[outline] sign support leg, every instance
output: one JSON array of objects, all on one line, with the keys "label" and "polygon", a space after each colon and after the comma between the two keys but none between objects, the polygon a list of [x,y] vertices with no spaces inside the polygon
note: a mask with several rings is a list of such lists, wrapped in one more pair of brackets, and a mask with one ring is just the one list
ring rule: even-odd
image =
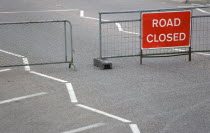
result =
[{"label": "sign support leg", "polygon": [[189,61],[191,61],[191,52],[192,54],[191,49],[191,45],[189,48]]},{"label": "sign support leg", "polygon": [[143,55],[142,51],[143,52],[144,51],[140,50],[140,65],[142,65]]}]

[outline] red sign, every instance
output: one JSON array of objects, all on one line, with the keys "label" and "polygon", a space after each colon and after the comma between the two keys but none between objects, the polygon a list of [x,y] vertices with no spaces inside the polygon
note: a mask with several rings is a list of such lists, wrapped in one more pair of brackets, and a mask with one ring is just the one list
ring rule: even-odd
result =
[{"label": "red sign", "polygon": [[179,47],[185,47],[190,46],[190,42],[191,24],[191,11],[182,11],[178,12],[172,12],[152,13],[143,13],[142,16],[142,49],[155,48],[160,48]]}]

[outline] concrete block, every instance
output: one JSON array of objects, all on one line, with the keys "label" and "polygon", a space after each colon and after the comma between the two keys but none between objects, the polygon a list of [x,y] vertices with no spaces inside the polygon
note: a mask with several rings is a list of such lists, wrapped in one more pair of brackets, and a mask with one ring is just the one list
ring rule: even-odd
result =
[{"label": "concrete block", "polygon": [[103,59],[96,58],[92,61],[94,62],[94,66],[98,67],[103,70],[106,69],[112,69],[112,63],[110,61]]}]

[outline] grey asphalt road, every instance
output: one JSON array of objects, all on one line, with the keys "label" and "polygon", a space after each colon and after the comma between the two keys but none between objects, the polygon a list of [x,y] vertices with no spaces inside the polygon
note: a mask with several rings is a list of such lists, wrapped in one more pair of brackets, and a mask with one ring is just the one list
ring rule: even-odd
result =
[{"label": "grey asphalt road", "polygon": [[[192,62],[188,62],[188,56],[183,56],[177,57],[144,59],[144,64],[139,66],[139,57],[112,59],[113,65],[113,69],[109,70],[101,70],[93,66],[93,58],[98,57],[98,21],[79,17],[82,9],[87,17],[98,18],[98,11],[117,11],[162,8],[167,8],[181,6],[185,6],[185,4],[176,1],[156,0],[111,0],[113,1],[83,0],[19,0],[15,1],[7,0],[2,0],[0,6],[0,12],[16,12],[16,13],[4,13],[0,14],[0,22],[29,21],[66,19],[72,22],[73,28],[74,52],[74,60],[77,70],[69,69],[67,64],[36,66],[31,66],[29,72],[23,67],[0,68],[0,133],[60,133],[65,132],[74,133],[78,132],[91,133],[192,133],[210,133],[210,81],[210,55],[192,54]],[[16,31],[12,32],[12,27],[1,28],[0,33],[2,37],[0,46],[9,51],[26,57],[30,54],[29,62],[36,61],[32,59],[49,60],[60,60],[59,56],[63,56],[60,44],[62,35],[59,25],[47,26],[36,25],[30,28],[30,32],[26,33],[22,33],[23,29],[28,27],[15,27]],[[0,52],[1,63],[11,64],[23,62],[21,58],[4,52]],[[63,10],[61,9],[75,9],[77,10],[66,12],[28,12],[17,13],[19,11]],[[73,87],[76,99],[72,100],[72,88],[67,86],[70,82]],[[34,32],[39,33],[39,29],[42,32],[33,38],[30,33]],[[34,45],[40,46],[37,51],[33,51]],[[196,10],[194,14],[206,14]],[[48,38],[46,31],[53,36]],[[23,38],[18,41],[18,34]]]}]

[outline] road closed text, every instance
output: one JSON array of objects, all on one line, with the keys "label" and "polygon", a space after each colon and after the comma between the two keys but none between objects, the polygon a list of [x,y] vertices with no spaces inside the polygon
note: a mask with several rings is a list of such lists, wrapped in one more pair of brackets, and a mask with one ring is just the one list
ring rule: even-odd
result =
[{"label": "road closed text", "polygon": [[147,42],[151,43],[154,42],[163,42],[168,41],[166,42],[177,41],[184,41],[186,38],[186,34],[184,33],[170,33],[168,34],[161,34],[159,35],[153,34],[154,35],[150,34],[147,36]]},{"label": "road closed text", "polygon": [[[190,30],[191,16],[190,11],[186,11],[182,12],[174,12],[154,13],[147,13],[143,14],[142,19],[143,20],[142,25],[142,36],[143,34],[142,41],[142,48],[149,48],[168,47],[188,46],[189,46],[190,42]],[[185,13],[182,16],[181,13]]]}]

